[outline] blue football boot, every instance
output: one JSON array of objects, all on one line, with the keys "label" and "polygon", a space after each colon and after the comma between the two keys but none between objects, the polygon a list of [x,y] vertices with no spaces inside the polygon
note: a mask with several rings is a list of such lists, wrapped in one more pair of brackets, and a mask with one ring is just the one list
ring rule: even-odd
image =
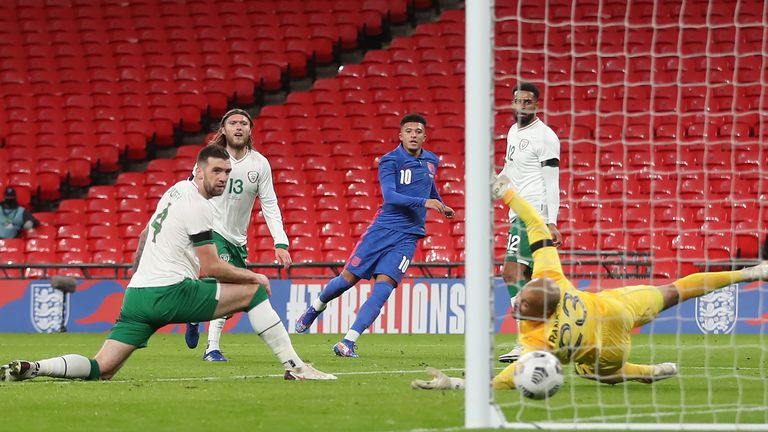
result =
[{"label": "blue football boot", "polygon": [[318,311],[312,306],[311,306],[300,316],[295,325],[295,331],[298,333],[305,333],[310,328],[312,324],[322,311]]},{"label": "blue football boot", "polygon": [[185,338],[186,343],[189,348],[192,349],[196,348],[199,342],[199,335],[200,337],[199,328],[199,323],[188,323],[186,327]]},{"label": "blue football boot", "polygon": [[360,356],[356,352],[357,347],[355,343],[346,339],[342,339],[342,341],[338,342],[333,348],[334,353],[338,356],[343,357],[349,357],[356,358]]},{"label": "blue football boot", "polygon": [[227,358],[223,356],[222,352],[219,350],[213,350],[204,354],[203,359],[204,361],[217,362],[227,362],[228,360]]}]

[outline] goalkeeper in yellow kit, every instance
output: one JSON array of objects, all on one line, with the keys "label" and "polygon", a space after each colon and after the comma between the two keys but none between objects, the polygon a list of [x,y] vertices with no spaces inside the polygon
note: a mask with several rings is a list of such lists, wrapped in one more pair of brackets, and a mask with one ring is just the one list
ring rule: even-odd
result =
[{"label": "goalkeeper in yellow kit", "polygon": [[[651,322],[660,312],[691,298],[697,297],[735,283],[768,279],[768,261],[753,267],[735,271],[696,273],[662,286],[638,285],[592,293],[577,290],[564,275],[552,237],[542,218],[533,207],[509,187],[509,180],[502,176],[494,183],[493,194],[504,201],[525,223],[534,261],[532,278],[517,296],[514,313],[521,321],[519,338],[525,352],[544,350],[552,353],[564,364],[574,361],[576,372],[582,377],[612,384],[627,381],[650,383],[677,375],[677,365],[673,363],[650,365],[628,363],[631,344],[631,330]],[[454,380],[437,371],[432,381],[415,380],[412,385],[417,388],[462,388]],[[492,380],[495,389],[513,389],[514,362]]]}]

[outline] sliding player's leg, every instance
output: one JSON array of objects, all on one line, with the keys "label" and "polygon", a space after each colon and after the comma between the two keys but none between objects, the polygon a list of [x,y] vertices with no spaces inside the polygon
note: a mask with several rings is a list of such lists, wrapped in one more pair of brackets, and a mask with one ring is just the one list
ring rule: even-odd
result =
[{"label": "sliding player's leg", "polygon": [[667,309],[689,299],[705,295],[718,289],[740,282],[768,281],[768,261],[765,261],[755,266],[735,271],[709,272],[695,273],[675,281],[671,284],[660,286],[659,289],[663,297],[663,310]]},{"label": "sliding player's leg", "polygon": [[648,384],[665,379],[671,378],[677,375],[678,369],[676,363],[663,363],[652,365],[637,364],[626,362],[618,368],[600,368],[595,372],[594,365],[583,363],[576,364],[574,368],[577,374],[581,377],[586,379],[595,380],[607,384],[615,384],[627,381],[635,381]]},{"label": "sliding player's leg", "polygon": [[41,376],[70,379],[96,380],[101,379],[108,380],[112,378],[122,366],[136,347],[115,340],[107,339],[93,360],[78,354],[70,354],[37,361],[15,360],[4,366],[0,367],[0,381],[21,381]]},{"label": "sliding player's leg", "polygon": [[16,360],[0,368],[0,381],[19,381],[41,376],[71,379],[108,380],[114,376],[135,349],[146,347],[149,339],[158,328],[150,323],[156,298],[170,288],[156,289],[134,289],[129,288],[126,292],[118,319],[100,350],[93,359],[77,354],[72,354],[36,361]]}]

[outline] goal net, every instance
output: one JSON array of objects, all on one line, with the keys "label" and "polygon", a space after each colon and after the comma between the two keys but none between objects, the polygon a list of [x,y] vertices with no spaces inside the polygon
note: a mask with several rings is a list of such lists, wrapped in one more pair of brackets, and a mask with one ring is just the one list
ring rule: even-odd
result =
[{"label": "goal net", "polygon": [[[578,288],[596,291],[636,284],[663,284],[695,272],[728,270],[756,264],[765,254],[768,225],[768,121],[766,117],[768,66],[768,5],[761,0],[678,0],[496,0],[492,7],[494,19],[495,90],[494,131],[496,168],[503,164],[508,128],[513,124],[512,87],[520,81],[533,82],[541,91],[539,118],[556,132],[561,142],[559,228],[565,238],[561,253],[565,272]],[[566,384],[557,395],[544,401],[529,401],[516,392],[494,392],[494,398],[512,428],[679,430],[768,430],[768,283],[740,283],[667,310],[632,336],[631,361],[641,363],[676,362],[680,376],[653,384],[628,383],[611,386],[579,378],[566,366]],[[495,206],[495,260],[503,259],[508,222],[505,209]],[[505,303],[494,307],[496,330],[514,327]],[[496,347],[496,355],[512,347],[512,337],[506,346]]]}]

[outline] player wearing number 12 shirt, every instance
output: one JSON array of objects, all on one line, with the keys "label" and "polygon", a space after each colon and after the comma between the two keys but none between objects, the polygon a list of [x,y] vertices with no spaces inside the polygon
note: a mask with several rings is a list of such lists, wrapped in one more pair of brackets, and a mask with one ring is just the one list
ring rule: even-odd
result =
[{"label": "player wearing number 12 shirt", "polygon": [[358,357],[356,350],[356,341],[362,332],[372,324],[379,315],[384,304],[405,273],[414,255],[418,241],[426,235],[424,226],[427,209],[432,209],[451,219],[455,212],[441,201],[435,182],[439,160],[435,154],[422,148],[426,137],[426,119],[418,114],[407,114],[401,119],[399,137],[402,144],[382,157],[379,164],[379,180],[384,201],[371,224],[358,243],[347,262],[342,274],[331,280],[302,316],[298,319],[295,328],[298,333],[306,332],[328,303],[356,284],[361,279],[376,277],[372,295],[360,306],[357,317],[344,338],[333,347],[334,352],[340,357]]}]

